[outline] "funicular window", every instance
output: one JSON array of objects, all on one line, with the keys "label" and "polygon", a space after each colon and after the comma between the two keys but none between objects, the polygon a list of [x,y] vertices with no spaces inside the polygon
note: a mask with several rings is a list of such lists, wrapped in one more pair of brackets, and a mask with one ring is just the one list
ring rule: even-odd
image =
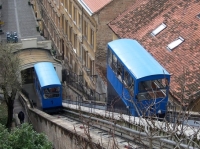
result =
[{"label": "funicular window", "polygon": [[46,99],[58,97],[60,96],[60,87],[54,87],[52,88],[46,88],[42,91],[44,91],[44,99]]},{"label": "funicular window", "polygon": [[108,48],[108,63],[110,67],[112,63],[112,53]]},{"label": "funicular window", "polygon": [[142,81],[139,83],[138,90],[139,90],[138,99],[141,100],[149,99],[164,98],[166,95],[166,91],[167,87],[166,80],[164,79],[157,79],[159,80],[154,80]]},{"label": "funicular window", "polygon": [[130,94],[133,95],[134,93],[134,80],[131,75],[130,75],[128,71],[125,70],[124,73],[124,78],[123,82],[124,86],[128,89]]},{"label": "funicular window", "polygon": [[110,64],[114,72],[117,76],[117,77],[122,83],[123,73],[123,66],[121,62],[119,61],[115,55],[110,52],[112,51],[109,51],[108,54],[108,60],[109,66]]},{"label": "funicular window", "polygon": [[38,78],[36,78],[36,83],[37,87],[36,87],[38,91],[38,92],[41,96],[42,93],[40,84]]},{"label": "funicular window", "polygon": [[38,81],[37,86],[37,88],[40,93],[40,86]]},{"label": "funicular window", "polygon": [[112,68],[115,73],[117,73],[117,58],[113,53],[112,60]]},{"label": "funicular window", "polygon": [[122,64],[118,59],[117,64],[117,75],[118,79],[122,82],[123,72],[123,65]]}]

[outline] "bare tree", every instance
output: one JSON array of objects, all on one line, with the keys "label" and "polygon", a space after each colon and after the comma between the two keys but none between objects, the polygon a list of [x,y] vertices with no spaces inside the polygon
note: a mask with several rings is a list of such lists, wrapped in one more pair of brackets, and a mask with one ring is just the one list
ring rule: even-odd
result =
[{"label": "bare tree", "polygon": [[20,60],[13,52],[14,49],[13,45],[2,42],[0,45],[0,69],[1,67],[0,76],[0,89],[3,91],[4,99],[6,102],[8,111],[8,115],[6,127],[9,128],[11,128],[13,116],[13,109],[15,97],[17,93],[17,91],[21,88],[20,77],[19,66],[20,68]]},{"label": "bare tree", "polygon": [[[124,90],[122,93],[123,98],[129,102],[133,104],[133,107],[140,105],[143,109],[138,108],[138,113],[142,113],[137,117],[131,116],[129,111],[129,115],[121,114],[116,115],[111,112],[111,116],[107,111],[96,112],[94,108],[91,113],[93,114],[95,113],[100,115],[102,119],[114,123],[115,125],[110,126],[110,135],[113,136],[108,138],[113,139],[112,144],[113,148],[118,148],[118,144],[115,141],[116,133],[115,135],[116,129],[117,124],[121,125],[124,121],[122,128],[125,123],[126,129],[125,134],[129,128],[129,135],[133,138],[129,141],[137,142],[141,145],[148,146],[149,149],[156,148],[177,148],[175,149],[182,148],[200,148],[199,139],[200,141],[200,124],[192,125],[190,119],[192,115],[192,110],[186,107],[183,108],[183,105],[177,105],[177,102],[170,101],[167,110],[165,118],[159,118],[156,113],[152,107],[157,107],[164,100],[156,101],[157,97],[157,90],[151,87],[151,91],[153,99],[144,103],[143,103],[138,100],[138,103],[133,103],[133,86],[134,86],[133,82],[128,80],[124,80],[123,83],[127,91]],[[110,103],[111,111],[115,111],[114,109],[116,104],[121,100],[119,96],[115,96]],[[185,84],[187,77],[187,73],[185,72],[181,86],[182,86],[181,92],[182,91],[181,95],[184,95],[185,89]],[[163,81],[164,85],[169,85],[165,78]],[[187,97],[181,96],[181,101],[184,101]],[[93,125],[90,121],[90,125],[94,126]],[[122,80],[119,78],[120,82]],[[89,131],[86,132],[89,134]]]},{"label": "bare tree", "polygon": [[[151,102],[143,103],[138,101],[137,105],[140,105],[140,107],[143,107],[143,111],[140,110],[137,112],[142,114],[137,117],[133,117],[129,118],[129,122],[133,127],[133,128],[137,127],[137,130],[144,133],[143,136],[134,136],[141,139],[138,139],[145,144],[151,149],[155,147],[163,148],[166,144],[171,143],[172,146],[174,142],[174,148],[191,148],[195,147],[199,149],[200,145],[198,142],[200,133],[200,124],[198,125],[193,125],[190,123],[195,123],[195,120],[190,120],[192,112],[191,109],[187,108],[187,106],[182,106],[184,105],[179,106],[172,102],[168,102],[172,105],[170,107],[168,104],[168,110],[166,113],[167,115],[163,118],[162,119],[158,118],[156,114],[152,111],[152,107],[156,107],[159,103],[156,102],[156,95],[152,87],[152,93],[154,93],[154,98]],[[185,75],[187,75],[184,71],[184,75],[182,82],[181,95],[181,100],[183,104],[185,99],[183,95],[185,94],[185,87],[186,77]],[[123,98],[134,105],[135,104],[132,98],[133,95],[127,96],[127,92],[123,92]],[[129,92],[132,91],[132,82],[129,86],[125,84],[126,85]],[[193,100],[191,99],[187,99],[188,101]],[[114,105],[110,106],[114,108]],[[130,98],[125,98],[128,97]]]}]

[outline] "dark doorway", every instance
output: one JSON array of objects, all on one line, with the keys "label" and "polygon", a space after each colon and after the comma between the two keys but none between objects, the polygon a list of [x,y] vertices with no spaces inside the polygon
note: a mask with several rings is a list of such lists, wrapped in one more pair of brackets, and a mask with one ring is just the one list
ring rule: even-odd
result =
[{"label": "dark doorway", "polygon": [[23,84],[27,84],[34,83],[34,68],[32,67],[21,71],[21,76],[24,78],[23,81],[24,79]]}]

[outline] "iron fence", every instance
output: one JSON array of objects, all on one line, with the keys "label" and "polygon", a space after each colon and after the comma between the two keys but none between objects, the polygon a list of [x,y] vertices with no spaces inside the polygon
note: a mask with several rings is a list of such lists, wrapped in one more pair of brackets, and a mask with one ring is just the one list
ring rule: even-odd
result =
[{"label": "iron fence", "polygon": [[89,88],[90,87],[85,86],[83,82],[83,77],[82,75],[78,75],[73,72],[66,69],[65,68],[62,72],[62,76],[63,80],[62,79],[63,83],[65,81],[70,88],[70,86],[72,87],[79,91],[85,99],[93,101],[97,101],[106,102],[106,93],[99,93],[94,90]]}]

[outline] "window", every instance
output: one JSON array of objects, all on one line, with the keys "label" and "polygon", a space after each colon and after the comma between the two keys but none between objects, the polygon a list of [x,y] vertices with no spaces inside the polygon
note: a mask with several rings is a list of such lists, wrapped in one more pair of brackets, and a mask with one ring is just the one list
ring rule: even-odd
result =
[{"label": "window", "polygon": [[86,60],[87,58],[86,57],[87,53],[83,47],[82,48],[82,55],[83,65],[87,66],[86,65]]},{"label": "window", "polygon": [[76,24],[77,15],[76,17],[76,9],[77,8],[73,7],[73,20]]},{"label": "window", "polygon": [[57,27],[57,15],[55,11],[54,13],[54,22]]},{"label": "window", "polygon": [[117,58],[113,53],[112,58],[112,67],[113,71],[117,74]]},{"label": "window", "polygon": [[58,0],[54,0],[54,2],[56,5],[57,7],[58,5]]},{"label": "window", "polygon": [[77,18],[78,24],[78,28],[81,29],[81,16],[79,12],[78,14],[78,20]]},{"label": "window", "polygon": [[65,3],[64,4],[65,10],[68,10],[68,0],[65,0]]},{"label": "window", "polygon": [[94,45],[94,32],[91,28],[90,30],[90,43],[93,48]]},{"label": "window", "polygon": [[69,3],[69,15],[72,16],[72,10],[73,6],[71,0]]},{"label": "window", "polygon": [[67,46],[65,46],[65,55],[68,59],[68,52],[69,50]]},{"label": "window", "polygon": [[72,65],[73,56],[70,52],[70,64]]},{"label": "window", "polygon": [[59,50],[59,52],[61,52],[60,49],[61,51],[60,46],[60,41],[58,37],[56,37],[57,41],[57,46]]},{"label": "window", "polygon": [[88,67],[88,51],[86,51],[84,52],[85,58],[85,66]]},{"label": "window", "polygon": [[88,33],[87,26],[87,22],[85,20],[83,24],[84,28],[83,33],[86,38],[87,38],[87,31]]},{"label": "window", "polygon": [[59,97],[60,95],[60,87],[55,87],[53,88],[47,88],[43,89],[44,95],[44,99],[55,98]]},{"label": "window", "polygon": [[73,38],[72,40],[73,35],[72,37],[73,32],[73,28],[71,27],[70,27],[69,39],[72,43]]},{"label": "window", "polygon": [[124,70],[123,79],[123,83],[124,87],[128,90],[131,96],[135,95],[134,94],[134,80],[127,70],[125,68]]},{"label": "window", "polygon": [[61,28],[61,24],[60,23],[61,17],[58,16],[57,18],[58,22],[57,23],[60,30]]},{"label": "window", "polygon": [[160,33],[160,32],[166,28],[166,26],[163,22],[162,24],[158,26],[155,30],[152,31],[151,35],[155,36]]},{"label": "window", "polygon": [[43,10],[41,8],[41,17],[44,18],[45,18],[44,15],[45,14]]},{"label": "window", "polygon": [[108,51],[108,54],[107,55],[108,57],[107,62],[108,60],[108,64],[111,68],[112,60],[112,51],[108,49],[107,53]]},{"label": "window", "polygon": [[79,57],[82,62],[82,46],[80,42],[79,43]]},{"label": "window", "polygon": [[93,75],[92,74],[92,61],[89,56],[88,61],[88,67],[90,71],[89,72],[89,76]]},{"label": "window", "polygon": [[37,88],[40,95],[42,95],[42,90],[39,82],[37,78],[37,80],[38,84],[37,82],[38,87]]},{"label": "window", "polygon": [[183,38],[179,36],[179,38],[167,45],[167,49],[172,50],[182,43],[184,40]]},{"label": "window", "polygon": [[77,49],[77,34],[74,34],[74,43],[73,41],[74,45],[73,43],[74,49]]},{"label": "window", "polygon": [[117,75],[118,79],[122,82],[123,73],[124,69],[123,71],[123,65],[122,64],[118,59],[117,64]]},{"label": "window", "polygon": [[138,91],[139,91],[138,98],[140,100],[146,100],[150,99],[163,98],[166,96],[166,86],[167,88],[168,84],[166,84],[166,79],[159,79],[157,80],[151,80],[143,81],[139,82]]},{"label": "window", "polygon": [[52,18],[55,24],[56,20],[56,13],[54,8],[53,10],[53,18]]},{"label": "window", "polygon": [[66,19],[65,24],[65,33],[64,31],[65,35],[68,35],[68,21]]},{"label": "window", "polygon": [[61,27],[64,31],[64,23],[65,19],[64,21],[64,15],[61,16],[61,21],[63,21],[59,24],[61,24]]},{"label": "window", "polygon": [[91,75],[94,75],[94,60],[91,60],[90,58],[90,67]]},{"label": "window", "polygon": [[197,18],[199,18],[200,20],[200,12],[197,16]]},{"label": "window", "polygon": [[74,67],[74,72],[76,75],[78,71],[77,67],[77,63],[75,62],[73,69]]}]

